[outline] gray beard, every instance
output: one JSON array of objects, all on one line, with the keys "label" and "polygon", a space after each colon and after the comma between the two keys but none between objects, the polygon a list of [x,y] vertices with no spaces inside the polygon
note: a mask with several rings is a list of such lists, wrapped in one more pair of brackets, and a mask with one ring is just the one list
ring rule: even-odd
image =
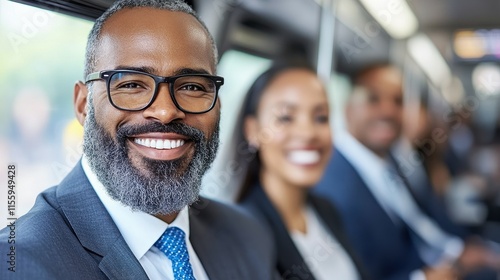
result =
[{"label": "gray beard", "polygon": [[[116,139],[112,138],[96,120],[93,105],[89,102],[89,110],[86,118],[83,147],[84,153],[88,159],[91,168],[112,198],[135,211],[141,211],[153,215],[163,215],[175,213],[195,202],[198,198],[201,186],[202,177],[212,163],[215,158],[219,143],[219,123],[217,122],[211,137],[207,139],[201,130],[179,123],[162,124],[155,122],[149,122],[143,125],[124,125],[118,128]],[[129,136],[149,132],[172,132],[187,136],[195,145],[195,151],[192,159],[184,157],[170,161],[163,161],[146,158],[139,158],[131,159],[128,155],[127,141]],[[137,168],[132,162],[140,162],[141,169]]]}]

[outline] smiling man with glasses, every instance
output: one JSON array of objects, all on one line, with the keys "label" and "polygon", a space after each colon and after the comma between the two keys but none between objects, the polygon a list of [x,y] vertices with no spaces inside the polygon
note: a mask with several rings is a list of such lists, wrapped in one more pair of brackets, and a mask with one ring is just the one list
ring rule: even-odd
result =
[{"label": "smiling man with glasses", "polygon": [[[117,2],[97,20],[89,36],[86,55],[85,82],[77,82],[74,88],[74,105],[77,118],[84,127],[83,157],[70,174],[57,186],[46,191],[39,196],[33,209],[16,222],[16,272],[8,271],[2,261],[0,279],[257,279],[271,279],[274,265],[273,246],[267,233],[258,223],[239,210],[199,196],[202,176],[210,166],[215,157],[219,141],[220,103],[217,92],[224,82],[223,78],[215,75],[217,53],[213,39],[206,28],[189,6],[180,1],[143,0],[139,1],[126,0]],[[0,252],[7,252],[9,229],[0,231]]]}]

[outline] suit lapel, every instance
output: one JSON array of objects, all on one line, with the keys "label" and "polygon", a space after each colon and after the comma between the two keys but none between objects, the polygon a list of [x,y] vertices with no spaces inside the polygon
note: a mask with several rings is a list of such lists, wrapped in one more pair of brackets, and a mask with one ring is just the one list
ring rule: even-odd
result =
[{"label": "suit lapel", "polygon": [[258,186],[254,186],[248,198],[262,214],[262,215],[266,220],[266,222],[271,229],[276,243],[278,255],[278,269],[281,274],[292,271],[292,268],[301,266],[300,268],[307,279],[314,279],[314,277],[310,271],[301,255],[295,246],[279,214],[265,194],[260,185]]},{"label": "suit lapel", "polygon": [[190,241],[196,253],[202,264],[205,271],[210,279],[242,279],[243,275],[235,278],[235,275],[240,274],[238,264],[239,257],[238,253],[231,250],[242,245],[232,244],[232,238],[220,238],[224,234],[216,224],[219,222],[205,212],[209,211],[209,202],[202,198],[192,205],[189,210],[190,236]]},{"label": "suit lapel", "polygon": [[97,255],[102,257],[99,267],[106,276],[111,279],[148,279],[142,267],[129,248],[114,223],[112,219],[90,184],[79,162],[67,177],[62,181],[57,190],[57,198],[61,206],[61,210],[83,247]]},{"label": "suit lapel", "polygon": [[148,279],[148,278],[140,264],[128,247],[124,240],[120,236],[103,257],[99,265],[99,267],[104,274],[110,279]]},{"label": "suit lapel", "polygon": [[377,217],[371,220],[363,221],[369,223],[376,223],[377,227],[386,229],[391,228],[396,228],[396,230],[404,230],[404,226],[402,221],[400,221],[398,217],[391,217],[389,213],[382,207],[378,199],[374,195],[363,178],[361,176],[355,168],[345,157],[339,150],[335,150],[335,159],[339,161],[338,167],[343,167],[342,171],[348,174],[352,174],[347,179],[350,183],[345,185],[351,188],[352,193],[356,193],[357,202],[359,205],[363,205],[364,212],[370,213],[371,217]]}]

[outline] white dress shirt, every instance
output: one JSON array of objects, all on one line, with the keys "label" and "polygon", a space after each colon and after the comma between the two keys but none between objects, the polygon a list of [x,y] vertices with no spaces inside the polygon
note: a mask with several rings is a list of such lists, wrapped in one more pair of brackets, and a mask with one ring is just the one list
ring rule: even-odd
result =
[{"label": "white dress shirt", "polygon": [[183,230],[185,234],[186,243],[190,261],[194,275],[197,280],[202,280],[209,279],[200,261],[189,240],[190,231],[189,222],[189,214],[187,206],[181,211],[173,222],[169,224],[151,215],[138,211],[133,211],[128,207],[110,197],[105,188],[91,169],[88,163],[88,159],[83,155],[82,162],[82,166],[85,173],[95,191],[121,233],[125,241],[145,271],[148,277],[153,280],[159,279],[174,280],[172,264],[165,254],[155,247],[154,244],[169,226],[174,226]]},{"label": "white dress shirt", "polygon": [[292,240],[306,263],[312,274],[319,280],[341,279],[344,280],[354,280],[359,279],[359,275],[355,266],[352,260],[341,245],[337,241],[334,236],[327,231],[325,227],[319,219],[316,213],[311,207],[306,207],[306,224],[307,232],[305,233],[294,231],[290,233]]},{"label": "white dress shirt", "polygon": [[[370,191],[395,224],[401,223],[403,220],[424,242],[420,242],[414,240],[417,250],[424,261],[430,266],[438,265],[442,262],[453,262],[459,257],[463,250],[464,243],[460,238],[450,235],[442,230],[436,222],[423,213],[415,201],[410,192],[401,180],[399,176],[390,171],[390,165],[386,159],[381,158],[364,146],[345,130],[337,133],[335,140],[336,147],[342,153],[358,172]],[[438,259],[435,258],[436,248],[442,252]]]}]

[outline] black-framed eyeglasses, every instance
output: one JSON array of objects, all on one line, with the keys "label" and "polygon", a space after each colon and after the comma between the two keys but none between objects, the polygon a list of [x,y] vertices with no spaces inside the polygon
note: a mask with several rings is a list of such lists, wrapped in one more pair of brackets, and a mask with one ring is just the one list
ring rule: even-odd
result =
[{"label": "black-framed eyeglasses", "polygon": [[205,74],[186,74],[168,77],[164,77],[134,70],[111,70],[91,73],[87,77],[85,83],[102,79],[106,81],[108,97],[111,104],[118,109],[128,111],[138,111],[143,110],[150,106],[157,96],[160,83],[168,83],[171,99],[178,109],[186,113],[199,114],[205,113],[213,109],[216,102],[219,89],[225,81],[222,77]]}]

